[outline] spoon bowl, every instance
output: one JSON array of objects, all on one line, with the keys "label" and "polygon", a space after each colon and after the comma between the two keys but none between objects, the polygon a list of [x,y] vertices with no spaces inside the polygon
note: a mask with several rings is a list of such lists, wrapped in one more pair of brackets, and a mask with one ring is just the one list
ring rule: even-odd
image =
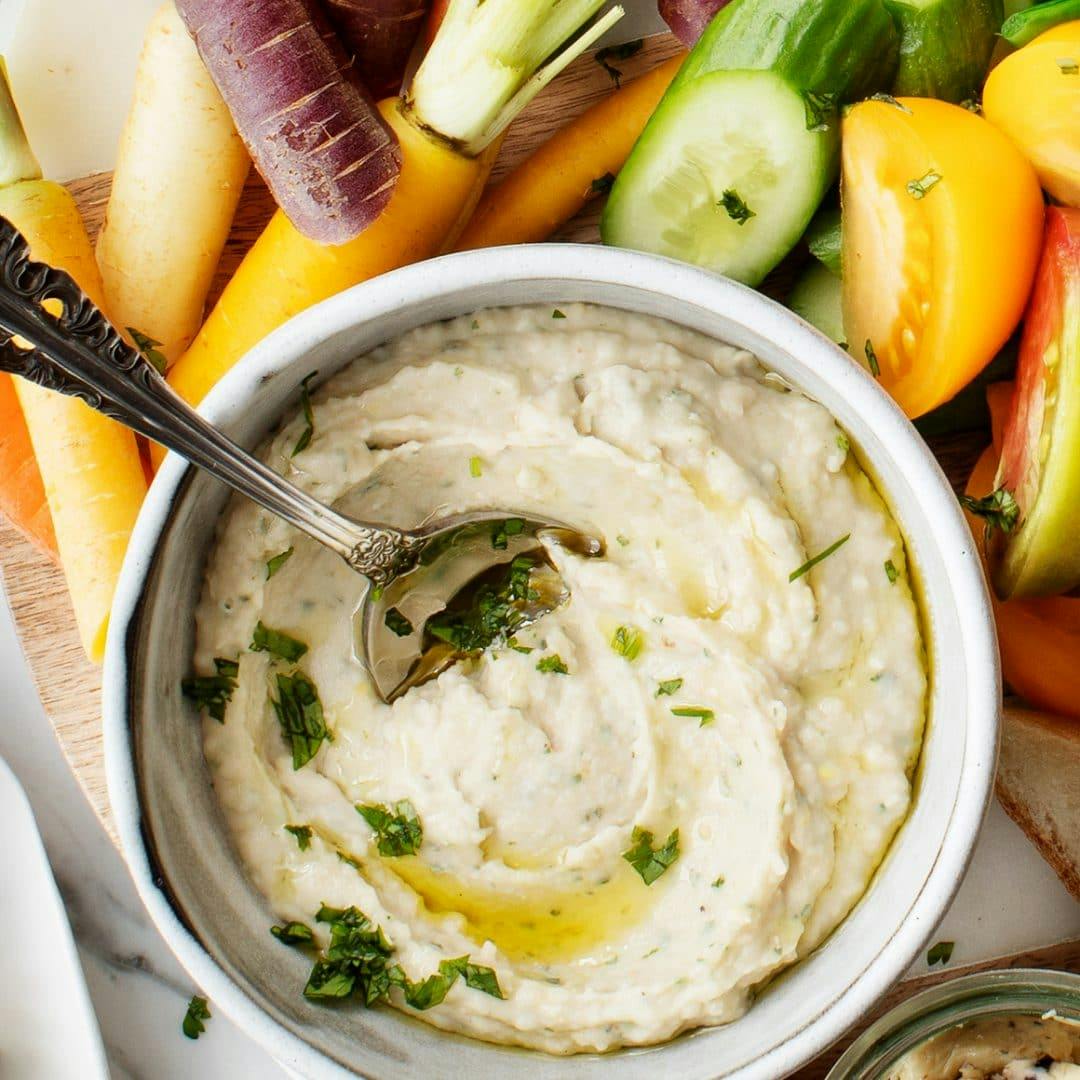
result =
[{"label": "spoon bowl", "polygon": [[[358,658],[364,663],[381,698],[390,703],[408,689],[438,675],[456,661],[497,642],[511,640],[513,634],[567,601],[570,594],[549,554],[553,546],[588,558],[604,554],[603,542],[562,522],[526,514],[492,510],[440,517],[410,535],[418,539],[413,565],[393,578],[385,587],[368,589],[354,617]],[[488,610],[483,627],[472,627],[480,615],[470,615],[486,597],[493,599],[499,611]],[[438,616],[449,613],[439,624]]]}]

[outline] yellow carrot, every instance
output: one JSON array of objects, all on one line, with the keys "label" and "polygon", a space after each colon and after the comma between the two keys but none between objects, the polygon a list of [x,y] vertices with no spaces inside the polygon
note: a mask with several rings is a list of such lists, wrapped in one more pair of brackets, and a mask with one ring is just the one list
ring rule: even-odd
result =
[{"label": "yellow carrot", "polygon": [[302,310],[357,283],[397,267],[436,254],[483,181],[486,159],[465,157],[446,144],[427,135],[405,119],[396,98],[385,100],[378,106],[400,141],[402,155],[401,171],[392,198],[377,220],[355,240],[338,246],[321,245],[298,232],[281,210],[277,210],[238,268],[191,345],[169,373],[169,383],[187,402],[198,403],[235,361],[280,324]]},{"label": "yellow carrot", "polygon": [[597,193],[596,182],[618,172],[685,56],[681,53],[616,90],[556,132],[550,139],[483,195],[455,247],[460,250],[544,240],[581,210],[585,203]]},{"label": "yellow carrot", "polygon": [[252,345],[293,315],[315,303],[379,273],[437,254],[450,244],[471,211],[491,167],[491,147],[513,117],[556,74],[615,22],[622,12],[615,7],[542,67],[543,61],[599,10],[604,0],[565,0],[557,6],[541,0],[452,0],[447,15],[404,100],[388,99],[378,106],[401,145],[402,167],[393,196],[377,220],[355,239],[338,246],[322,246],[301,235],[278,211],[237,271],[196,339],[170,372],[170,383],[188,402],[197,403],[211,387]]},{"label": "yellow carrot", "polygon": [[190,343],[201,322],[205,301],[251,162],[229,114],[173,4],[170,0],[155,13],[147,30],[137,71],[133,101],[121,137],[104,226],[98,239],[97,254],[109,312],[120,327],[134,329],[154,340],[167,362],[172,363]]},{"label": "yellow carrot", "polygon": [[[147,486],[134,436],[125,428],[75,400],[17,378],[15,385],[39,467],[82,642],[89,658],[97,662],[102,658],[111,602],[127,544]],[[28,240],[33,258],[67,271],[99,306],[104,296],[92,248],[74,200],[65,188],[46,180],[25,180],[0,188],[0,215],[10,220]]]}]

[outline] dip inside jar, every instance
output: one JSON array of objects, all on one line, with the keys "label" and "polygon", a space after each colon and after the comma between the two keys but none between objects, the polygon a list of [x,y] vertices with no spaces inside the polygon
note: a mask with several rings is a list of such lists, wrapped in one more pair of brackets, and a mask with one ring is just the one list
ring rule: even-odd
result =
[{"label": "dip inside jar", "polygon": [[1080,1076],[1080,1025],[1048,1015],[1039,1017],[1016,1014],[973,1019],[937,1035],[910,1052],[887,1072],[886,1080],[1078,1080]]},{"label": "dip inside jar", "polygon": [[[322,388],[263,448],[263,458],[313,494],[354,516],[411,528],[433,515],[502,506],[562,519],[605,539],[606,557],[591,560],[554,545],[548,553],[571,593],[559,609],[384,705],[353,652],[352,617],[367,585],[340,560],[247,502],[231,503],[211,556],[198,615],[196,670],[231,681],[222,717],[204,719],[204,746],[218,798],[242,859],[279,920],[304,923],[323,952],[322,986],[385,1000],[445,1029],[562,1054],[657,1042],[688,1028],[728,1022],[748,1009],[754,988],[819,944],[857,902],[908,810],[927,706],[924,648],[900,532],[828,411],[767,373],[752,355],[657,319],[586,305],[494,309],[419,329],[351,364]],[[384,933],[371,945],[386,985],[325,950],[357,929],[360,914]]]}]

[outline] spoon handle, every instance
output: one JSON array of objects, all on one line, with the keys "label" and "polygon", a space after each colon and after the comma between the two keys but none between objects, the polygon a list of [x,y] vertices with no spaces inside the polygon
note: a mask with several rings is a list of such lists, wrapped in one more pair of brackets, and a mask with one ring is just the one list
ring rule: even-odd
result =
[{"label": "spoon handle", "polygon": [[[30,259],[27,242],[11,223],[0,216],[0,370],[18,375],[53,391],[78,398],[92,408],[172,450],[344,557],[353,567],[381,586],[412,561],[413,535],[391,528],[363,525],[346,518],[318,502],[230,440],[188,406],[144,357],[126,341],[68,274]],[[63,311],[54,316],[41,305],[47,300],[59,301]]]}]

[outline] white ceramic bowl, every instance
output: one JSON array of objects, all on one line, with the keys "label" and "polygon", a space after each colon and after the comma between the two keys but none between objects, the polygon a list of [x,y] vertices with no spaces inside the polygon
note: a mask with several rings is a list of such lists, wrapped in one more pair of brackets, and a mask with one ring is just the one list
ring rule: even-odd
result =
[{"label": "white ceramic bowl", "polygon": [[271,911],[248,881],[231,846],[203,761],[199,724],[178,689],[192,662],[193,616],[206,556],[227,492],[171,454],[152,485],[132,540],[115,600],[105,669],[104,712],[109,794],[125,855],[145,905],[167,941],[210,1000],[282,1061],[308,1076],[364,1075],[371,1078],[513,1076],[634,1080],[666,1075],[688,1080],[726,1076],[774,1080],[804,1063],[843,1033],[905,970],[925,942],[960,884],[991,790],[1000,706],[996,643],[983,580],[967,527],[942,472],[918,435],[872,378],[817,332],[774,302],[736,283],[657,257],[598,247],[541,244],[452,255],[392,273],[330,299],[294,319],[255,348],[208,396],[201,411],[240,443],[254,447],[296,403],[300,379],[317,368],[321,380],[367,350],[416,326],[489,306],[587,301],[660,316],[757,353],[764,363],[829,408],[848,433],[897,516],[922,582],[933,672],[931,715],[912,813],[860,904],[818,952],[771,984],[742,1020],[651,1048],[568,1060],[486,1044],[440,1032],[393,1009],[326,1008],[301,997],[308,961],[270,938]]}]

